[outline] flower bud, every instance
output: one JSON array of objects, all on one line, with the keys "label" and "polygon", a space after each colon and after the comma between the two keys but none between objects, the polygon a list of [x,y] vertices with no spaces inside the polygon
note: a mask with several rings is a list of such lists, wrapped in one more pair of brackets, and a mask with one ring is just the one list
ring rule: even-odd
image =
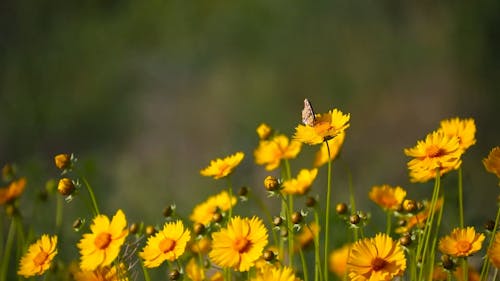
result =
[{"label": "flower bud", "polygon": [[488,220],[488,221],[484,223],[484,228],[489,231],[493,231],[493,230],[495,226],[495,221],[491,220]]},{"label": "flower bud", "polygon": [[273,218],[273,225],[275,226],[279,226],[283,223],[283,219],[279,216],[277,216]]},{"label": "flower bud", "polygon": [[179,279],[181,275],[179,271],[176,269],[172,270],[169,274],[169,280],[177,280]]},{"label": "flower bud", "polygon": [[272,132],[272,128],[266,124],[265,123],[261,123],[256,130],[257,133],[259,137],[259,139],[264,140],[265,140],[269,138]]},{"label": "flower bud", "polygon": [[156,230],[154,226],[150,225],[148,225],[147,227],[146,225],[145,231],[148,236],[150,236],[156,233]]},{"label": "flower bud", "polygon": [[311,196],[309,196],[306,198],[306,202],[305,203],[307,207],[314,207],[316,204],[317,203],[315,198]]},{"label": "flower bud", "polygon": [[204,233],[205,230],[205,226],[201,223],[195,223],[193,227],[193,230],[196,235],[200,235]]},{"label": "flower bud", "polygon": [[57,189],[58,189],[58,192],[64,196],[68,196],[72,194],[75,190],[75,186],[70,178],[63,178],[59,180],[59,181]]},{"label": "flower bud", "polygon": [[223,218],[222,214],[218,213],[215,213],[212,218],[212,221],[216,223],[217,223],[221,222]]},{"label": "flower bud", "polygon": [[349,222],[354,225],[357,225],[361,220],[360,216],[357,214],[353,214],[355,215],[351,215],[349,218]]},{"label": "flower bud", "polygon": [[413,200],[407,199],[403,201],[403,208],[406,212],[410,212],[410,213],[416,210],[417,209],[417,205],[415,201]]},{"label": "flower bud", "polygon": [[348,207],[347,204],[343,203],[338,203],[336,206],[336,211],[339,215],[343,215],[344,214],[348,211]]},{"label": "flower bud", "polygon": [[83,222],[81,218],[76,219],[73,223],[72,226],[75,231],[79,231],[80,229],[83,224]]},{"label": "flower bud", "polygon": [[276,256],[273,251],[269,250],[265,250],[267,251],[264,251],[263,255],[263,259],[266,261],[270,262],[274,260]]},{"label": "flower bud", "polygon": [[173,212],[173,210],[172,206],[169,206],[165,207],[162,213],[165,218],[166,216],[166,218],[171,216]]},{"label": "flower bud", "polygon": [[55,165],[57,168],[62,170],[67,169],[71,167],[71,156],[68,154],[59,154],[54,157]]},{"label": "flower bud", "polygon": [[238,195],[241,197],[247,196],[248,192],[248,188],[244,186],[240,188],[238,192]]},{"label": "flower bud", "polygon": [[132,223],[129,227],[129,232],[132,234],[136,234],[139,230],[139,224],[137,223]]},{"label": "flower bud", "polygon": [[271,191],[279,190],[280,186],[279,180],[272,176],[267,176],[264,181],[264,185],[266,189],[266,190]]},{"label": "flower bud", "polygon": [[302,217],[301,213],[297,211],[292,213],[291,218],[292,223],[297,224],[298,224],[302,221],[303,215]]}]

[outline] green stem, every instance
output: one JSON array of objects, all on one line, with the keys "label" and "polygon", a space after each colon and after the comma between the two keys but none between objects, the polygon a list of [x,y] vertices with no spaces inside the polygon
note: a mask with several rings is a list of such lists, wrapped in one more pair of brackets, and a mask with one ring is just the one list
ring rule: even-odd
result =
[{"label": "green stem", "polygon": [[460,228],[464,228],[464,217],[463,198],[463,188],[462,171],[462,167],[460,166],[458,170],[458,190],[459,210],[459,214],[460,224]]},{"label": "green stem", "polygon": [[464,281],[468,281],[469,280],[468,277],[468,264],[466,256],[465,258],[464,256],[461,260],[462,269],[463,279]]},{"label": "green stem", "polygon": [[230,176],[227,177],[228,185],[228,189],[230,204],[229,212],[228,217],[228,223],[231,220],[232,216],[232,208],[233,210],[232,201],[233,194],[232,187],[232,182]]},{"label": "green stem", "polygon": [[392,211],[388,210],[385,212],[387,213],[386,216],[386,234],[389,235],[390,235],[391,230],[392,218]]},{"label": "green stem", "polygon": [[[493,228],[487,250],[491,248],[493,244],[495,239],[496,233],[500,219],[500,206],[499,204],[497,211],[494,228]],[[488,276],[490,263],[490,259],[486,258],[481,270],[480,279],[482,281]]]},{"label": "green stem", "polygon": [[0,274],[0,280],[6,280],[7,272],[9,265],[10,257],[12,253],[11,252],[13,244],[16,228],[16,219],[12,218],[7,237],[6,245],[5,246],[1,265]]},{"label": "green stem", "polygon": [[429,272],[429,279],[427,280],[432,280],[433,273],[434,269],[435,253],[437,241],[439,233],[439,230],[442,218],[443,210],[445,208],[440,208],[438,215],[435,232],[433,236],[432,244],[431,245],[430,262],[428,263],[430,267]]},{"label": "green stem", "polygon": [[[314,237],[315,259],[315,281],[318,281],[321,273],[320,256],[320,255],[319,234],[319,232],[317,236],[316,234]],[[317,225],[319,226],[319,216],[317,211],[315,208],[314,213],[314,219]]]},{"label": "green stem", "polygon": [[324,278],[329,281],[328,274],[328,268],[329,234],[330,213],[331,187],[331,174],[332,160],[330,156],[330,150],[328,142],[326,141],[326,145],[329,158],[328,163],[327,186],[326,202],[325,219],[325,225],[324,248],[324,268],[323,266]]},{"label": "green stem", "polygon": [[87,180],[84,176],[81,176],[82,180],[89,194],[92,204],[94,215],[99,215],[100,213],[96,199],[95,195],[91,186]]},{"label": "green stem", "polygon": [[307,266],[304,255],[302,248],[300,248],[299,251],[300,256],[303,270],[304,280],[304,281],[308,281],[308,271]]},{"label": "green stem", "polygon": [[142,261],[140,261],[141,266],[143,273],[145,281],[151,281],[151,279],[149,273],[147,269]]},{"label": "green stem", "polygon": [[[294,252],[293,254],[294,248],[294,233],[293,224],[291,221],[291,215],[293,211],[294,205],[293,199],[293,195],[289,194],[291,195],[288,195],[288,204],[284,203],[287,207],[286,214],[287,225],[288,231],[288,245],[289,265],[290,267],[294,268]],[[286,158],[284,162],[285,168],[285,180],[290,180],[291,178],[291,170],[289,162]]]}]

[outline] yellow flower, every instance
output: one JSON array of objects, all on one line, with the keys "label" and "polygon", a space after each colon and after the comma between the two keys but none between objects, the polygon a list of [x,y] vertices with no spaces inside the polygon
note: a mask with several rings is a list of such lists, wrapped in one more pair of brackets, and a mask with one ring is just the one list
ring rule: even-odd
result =
[{"label": "yellow flower", "polygon": [[500,268],[500,234],[498,231],[495,235],[493,244],[492,245],[489,249],[487,254],[491,262],[496,268]]},{"label": "yellow flower", "polygon": [[315,145],[331,139],[335,137],[346,129],[350,126],[349,122],[350,116],[349,114],[344,115],[340,110],[335,109],[327,113],[321,114],[315,114],[315,120],[313,126],[304,125],[300,124],[296,127],[296,131],[294,137],[295,140],[311,145]]},{"label": "yellow flower", "polygon": [[292,268],[286,266],[278,268],[276,267],[266,267],[262,273],[258,273],[256,277],[251,279],[253,281],[296,281],[300,280],[296,277]]},{"label": "yellow flower", "polygon": [[223,267],[230,267],[241,272],[249,270],[260,257],[264,248],[268,242],[268,236],[267,231],[261,219],[256,217],[248,218],[242,218],[236,215],[228,224],[226,228],[212,234],[213,243],[211,252],[209,254],[211,261],[217,265]]},{"label": "yellow flower", "polygon": [[459,143],[460,148],[464,151],[468,148],[476,143],[475,135],[476,129],[474,119],[470,118],[466,119],[453,118],[451,119],[441,121],[440,125],[440,129],[446,136],[451,137],[455,136],[458,137]]},{"label": "yellow flower", "polygon": [[271,171],[279,167],[281,160],[286,159],[292,159],[297,156],[301,149],[302,143],[293,140],[291,141],[284,135],[278,135],[268,140],[263,140],[259,142],[259,146],[255,149],[254,154],[255,160],[258,165],[266,165],[265,168],[266,170]]},{"label": "yellow flower", "polygon": [[191,237],[190,231],[184,228],[182,221],[165,223],[163,229],[155,234],[155,235],[148,238],[147,244],[139,255],[144,259],[144,265],[149,268],[157,267],[166,260],[170,261],[174,261],[180,257],[184,252],[187,244]]},{"label": "yellow flower", "polygon": [[303,194],[307,192],[316,178],[318,170],[316,169],[308,170],[303,168],[299,173],[296,178],[294,178],[287,180],[283,183],[283,192],[287,194]]},{"label": "yellow flower", "polygon": [[[496,175],[499,179],[500,181],[500,146],[497,146],[491,150],[487,158],[484,158],[483,161],[482,161],[487,171]],[[499,180],[499,184],[500,186],[500,182]]]},{"label": "yellow flower", "polygon": [[313,166],[317,168],[323,165],[328,162],[329,158],[328,153],[328,149],[326,143],[328,143],[328,145],[330,152],[330,159],[335,159],[340,151],[341,148],[344,142],[345,136],[345,131],[342,131],[334,138],[325,142],[322,144],[320,149],[315,155]]},{"label": "yellow flower", "polygon": [[90,227],[92,233],[83,234],[83,237],[77,245],[80,250],[81,257],[80,268],[85,271],[92,271],[99,267],[110,265],[118,255],[121,247],[125,240],[128,234],[126,217],[122,210],[118,210],[110,222],[108,217],[104,215],[99,215],[94,218],[91,226]]},{"label": "yellow flower", "polygon": [[119,265],[115,266],[110,266],[100,267],[92,271],[78,271],[74,273],[74,277],[75,281],[129,281],[124,263],[120,263]]},{"label": "yellow flower", "polygon": [[415,147],[403,150],[406,155],[414,158],[408,162],[408,167],[410,171],[410,178],[411,182],[425,182],[436,177],[436,170],[439,170],[441,176],[442,175],[459,167],[461,163],[461,156],[463,151],[460,147],[458,137],[455,136],[451,137],[447,136],[440,131],[435,131],[428,135],[424,141],[418,141]]},{"label": "yellow flower", "polygon": [[[313,243],[314,239],[314,238],[318,236],[320,230],[320,226],[314,222],[313,222],[308,225],[304,226],[299,234],[295,236],[296,244],[297,248],[298,247],[304,248]],[[295,249],[298,250],[300,249]]]},{"label": "yellow flower", "polygon": [[71,155],[69,154],[59,154],[54,157],[55,166],[59,169],[63,170],[71,167]]},{"label": "yellow flower", "polygon": [[272,128],[268,125],[264,123],[262,123],[257,127],[256,131],[259,137],[259,139],[264,140],[268,139],[270,136],[272,132]]},{"label": "yellow flower", "polygon": [[192,257],[189,261],[186,266],[186,276],[192,281],[201,281],[205,280],[205,270],[201,267],[199,266],[197,260],[196,262],[196,258]]},{"label": "yellow flower", "polygon": [[244,157],[244,152],[238,152],[234,154],[223,159],[219,158],[211,161],[209,166],[204,169],[200,171],[201,175],[206,176],[213,177],[214,179],[218,179],[223,178],[227,176],[232,173],[235,168],[237,167]]},{"label": "yellow flower", "polygon": [[484,234],[476,233],[474,227],[468,227],[466,228],[455,228],[448,237],[446,236],[440,239],[439,244],[439,250],[443,253],[455,257],[466,257],[471,255],[481,249],[482,243],[485,238]]},{"label": "yellow flower", "polygon": [[369,198],[384,209],[387,210],[396,210],[402,203],[406,195],[406,191],[399,186],[393,187],[386,184],[380,186],[373,186],[369,194]]},{"label": "yellow flower", "polygon": [[2,188],[0,188],[0,205],[6,204],[11,202],[18,198],[23,192],[25,188],[27,182],[25,178],[20,178],[20,179],[13,181],[9,184],[9,186]]},{"label": "yellow flower", "polygon": [[189,247],[191,251],[192,252],[196,254],[206,254],[211,248],[211,241],[209,238],[205,237],[200,237],[202,238],[192,241],[191,242]]},{"label": "yellow flower", "polygon": [[396,276],[402,275],[406,267],[406,259],[402,248],[399,243],[392,240],[392,238],[385,234],[378,234],[373,238],[368,238],[358,241],[352,246],[351,253],[348,260],[347,267],[349,274],[350,280],[355,281],[363,281],[367,280],[374,281],[391,280]]},{"label": "yellow flower", "polygon": [[233,206],[236,204],[237,200],[235,196],[230,197],[227,191],[224,190],[220,193],[214,196],[209,197],[206,201],[196,206],[193,210],[193,212],[190,217],[191,221],[197,223],[201,223],[207,226],[211,221],[214,214],[219,210],[224,212],[229,210]]},{"label": "yellow flower", "polygon": [[[416,214],[409,217],[405,219],[405,225],[396,229],[395,232],[399,234],[401,233],[408,232],[414,227],[423,227],[430,214],[431,207],[429,203],[428,202],[425,206],[424,210],[423,210]],[[437,212],[442,206],[444,201],[443,197],[442,197],[437,200],[434,210],[435,208],[434,212]]]},{"label": "yellow flower", "polygon": [[44,234],[41,238],[34,243],[29,246],[27,253],[21,258],[20,262],[20,266],[17,274],[24,276],[26,278],[36,275],[41,275],[50,268],[53,259],[57,253],[57,236],[51,236]]},{"label": "yellow flower", "polygon": [[329,268],[331,272],[335,273],[338,277],[343,278],[346,273],[347,262],[350,254],[350,250],[353,246],[350,244],[345,244],[344,246],[331,252],[329,256]]}]

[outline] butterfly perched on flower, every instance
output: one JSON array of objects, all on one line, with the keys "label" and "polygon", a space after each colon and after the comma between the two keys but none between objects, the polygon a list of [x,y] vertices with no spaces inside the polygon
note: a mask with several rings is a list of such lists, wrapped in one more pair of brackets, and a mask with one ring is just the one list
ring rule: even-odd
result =
[{"label": "butterfly perched on flower", "polygon": [[302,121],[305,125],[310,126],[314,126],[315,120],[315,114],[312,106],[308,99],[304,99],[304,107],[302,111]]}]

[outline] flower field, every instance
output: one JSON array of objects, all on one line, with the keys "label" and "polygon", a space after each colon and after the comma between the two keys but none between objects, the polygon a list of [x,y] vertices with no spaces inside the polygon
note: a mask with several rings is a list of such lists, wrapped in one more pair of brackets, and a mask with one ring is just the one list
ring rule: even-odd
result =
[{"label": "flower field", "polygon": [[[190,213],[178,213],[175,204],[167,206],[159,217],[131,223],[124,206],[109,213],[103,211],[102,201],[93,190],[97,188],[88,179],[79,159],[86,156],[63,152],[52,156],[51,162],[58,173],[50,176],[57,181],[49,182],[38,200],[46,202],[48,198],[56,198],[55,214],[47,214],[37,202],[20,201],[31,180],[12,163],[3,163],[0,198],[0,280],[159,280],[219,280],[314,281],[341,280],[366,281],[399,280],[496,280],[500,263],[499,209],[495,219],[485,218],[485,225],[471,225],[464,217],[463,155],[476,145],[475,119],[458,117],[442,120],[433,132],[420,132],[422,136],[414,146],[393,151],[407,156],[408,179],[413,185],[407,188],[398,183],[374,183],[365,195],[378,209],[374,212],[367,212],[368,207],[360,205],[352,184],[348,185],[349,201],[341,202],[332,188],[333,172],[351,127],[351,115],[336,108],[319,108],[321,113],[314,111],[311,101],[305,99],[301,115],[302,121],[289,136],[267,124],[256,124],[256,131],[247,133],[260,141],[253,151],[236,151],[231,155],[216,156],[194,176],[207,177],[216,182],[218,187],[203,202],[195,202]],[[245,161],[270,174],[260,180],[261,186],[235,188],[233,183],[240,175],[239,167]],[[488,175],[500,179],[500,146],[492,147],[481,163]],[[311,146],[315,152],[311,166],[297,167],[295,161],[305,151],[304,146]],[[413,189],[424,183],[433,183],[433,191],[422,200],[413,199]],[[62,217],[65,208],[84,201],[86,208],[78,217]],[[260,208],[249,216],[241,214],[238,207],[252,201]],[[326,193],[317,193],[318,178],[324,178]],[[39,227],[40,214],[50,221],[50,227]],[[266,190],[266,201],[255,195],[257,190]],[[36,211],[26,214],[24,204],[30,204]],[[456,225],[444,228],[443,223],[456,220]],[[77,258],[69,258],[61,252],[73,252]],[[456,206],[453,212],[447,212],[446,206]],[[69,234],[63,228],[73,228]],[[445,177],[456,180],[443,181]]]}]

